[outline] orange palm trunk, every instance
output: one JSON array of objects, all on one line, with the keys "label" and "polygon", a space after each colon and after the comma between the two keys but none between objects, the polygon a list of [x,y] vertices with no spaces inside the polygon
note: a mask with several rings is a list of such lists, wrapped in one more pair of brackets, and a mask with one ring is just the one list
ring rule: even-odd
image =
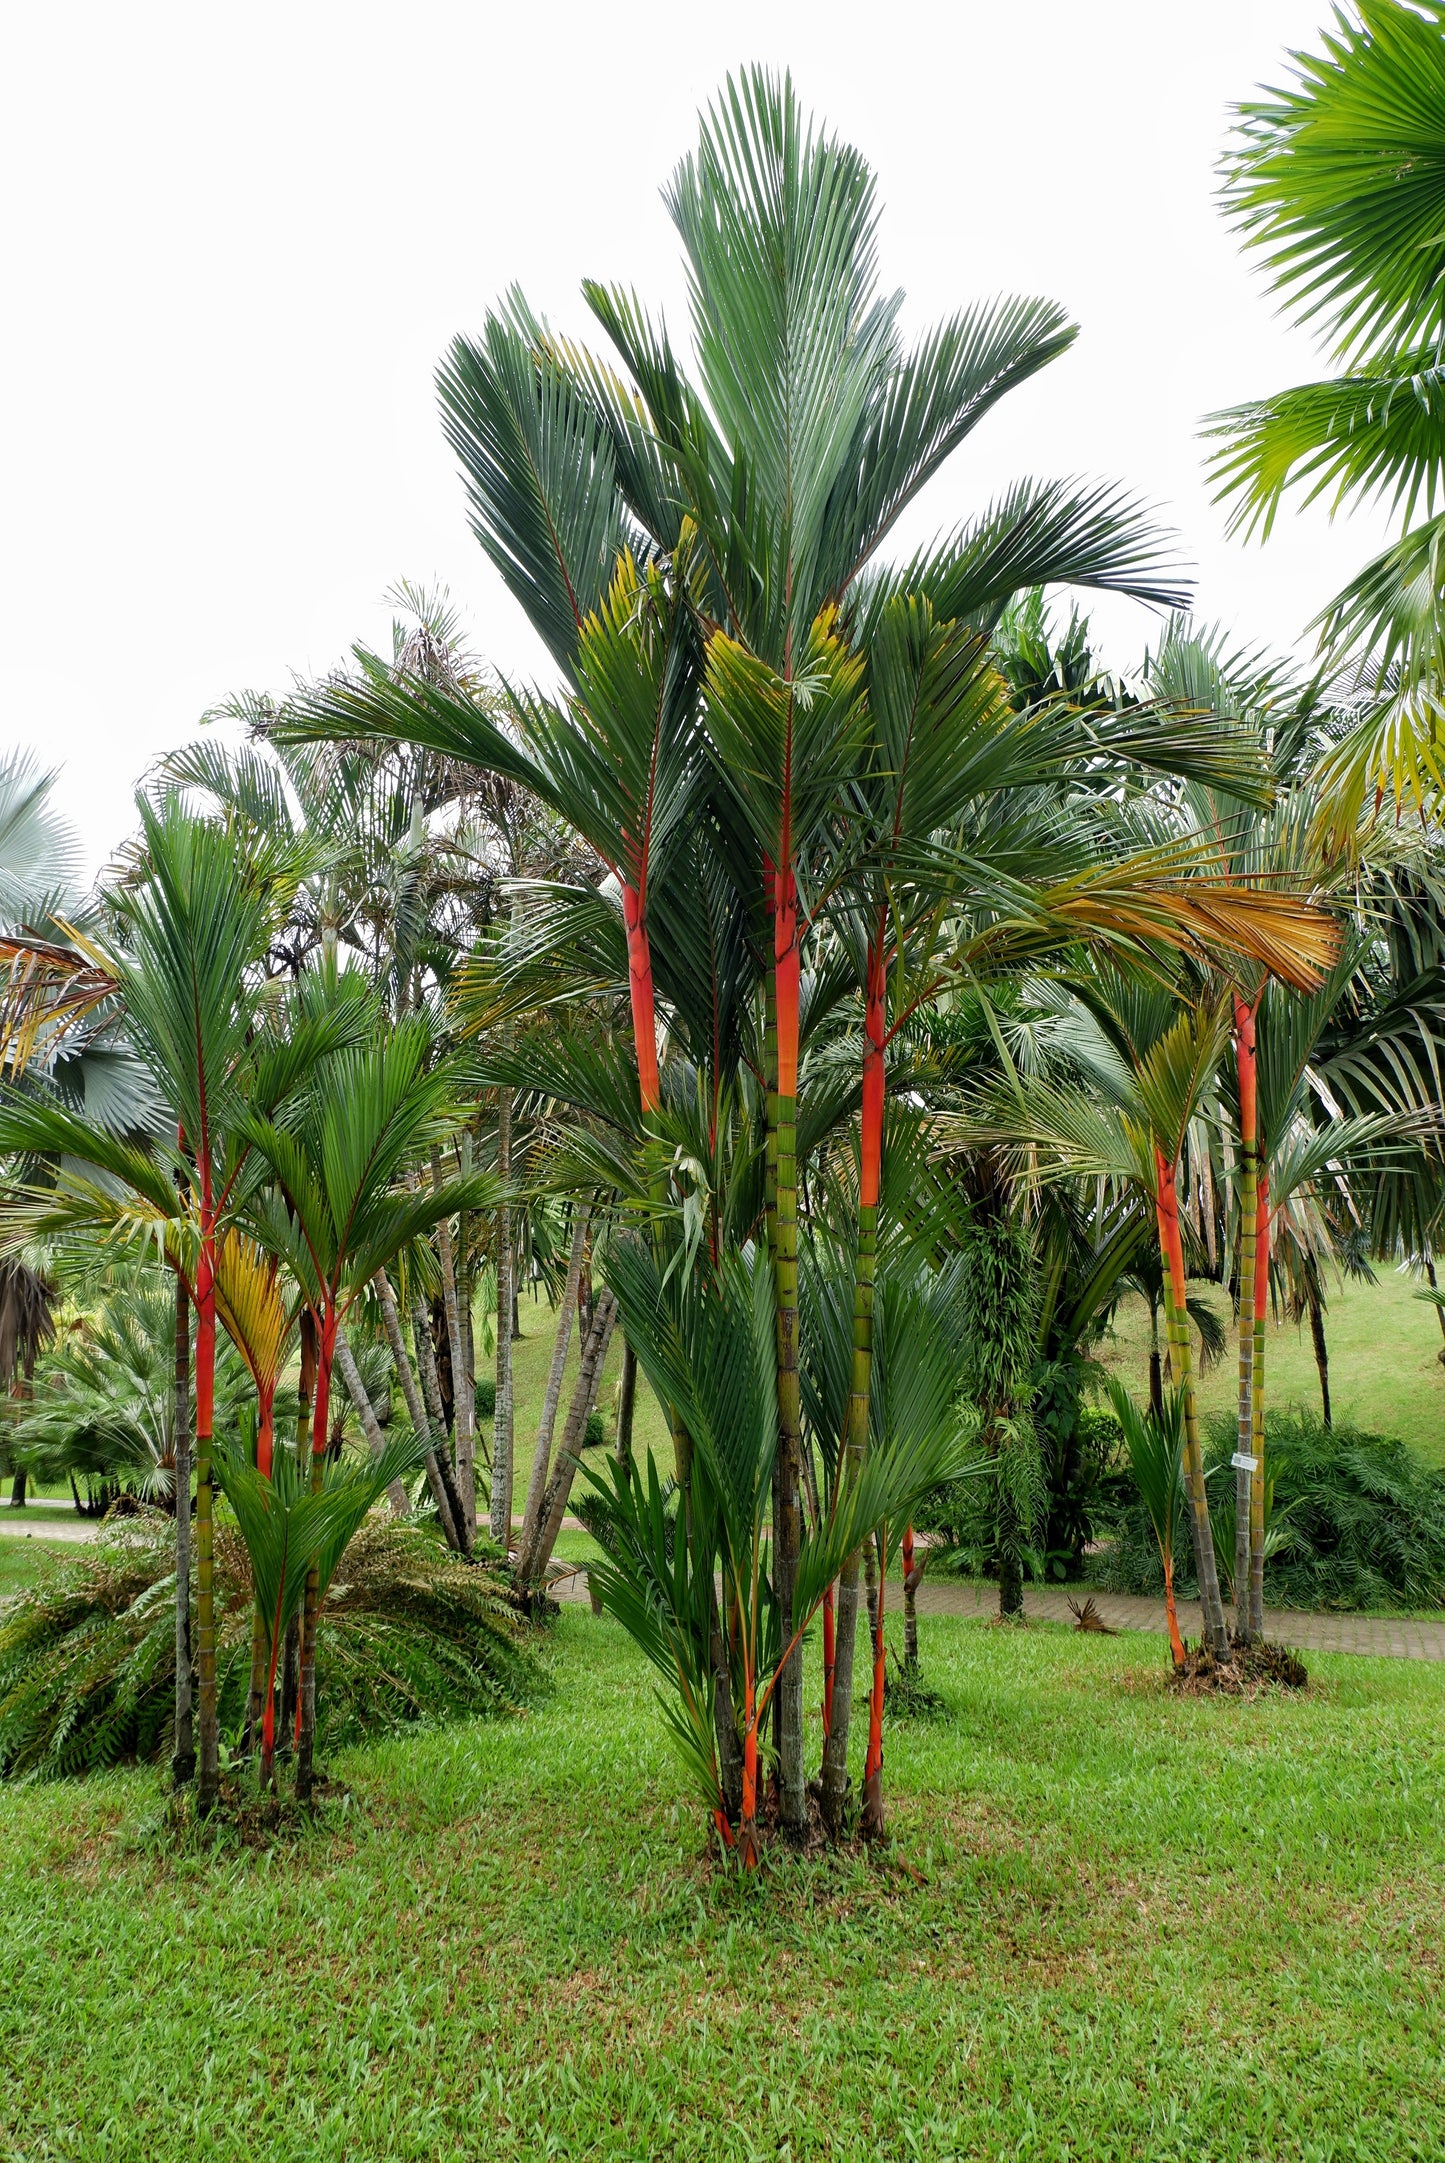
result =
[{"label": "orange palm trunk", "polygon": [[1182,1668],[1185,1662],[1185,1652],[1179,1629],[1174,1591],[1174,1559],[1172,1553],[1166,1553],[1163,1557],[1167,1622],[1172,1657],[1175,1668]]}]

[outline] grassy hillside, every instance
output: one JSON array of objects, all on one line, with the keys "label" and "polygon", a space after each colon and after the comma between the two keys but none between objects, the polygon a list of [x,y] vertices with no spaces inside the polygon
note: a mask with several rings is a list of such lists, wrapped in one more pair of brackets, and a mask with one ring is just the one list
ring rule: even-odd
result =
[{"label": "grassy hillside", "polygon": [[[1414,1298],[1414,1280],[1384,1269],[1375,1285],[1330,1284],[1325,1322],[1334,1417],[1406,1441],[1431,1463],[1445,1463],[1445,1368],[1438,1359],[1443,1340],[1434,1308]],[[1298,1326],[1270,1319],[1267,1342],[1267,1389],[1270,1404],[1277,1410],[1294,1403],[1317,1413],[1320,1407],[1319,1384],[1308,1321]],[[1141,1397],[1147,1392],[1148,1316],[1143,1300],[1132,1296],[1122,1306],[1112,1339],[1101,1349],[1101,1359]],[[1215,1285],[1196,1287],[1229,1324],[1229,1348],[1223,1360],[1201,1378],[1200,1397],[1206,1414],[1231,1407],[1236,1383],[1237,1337],[1225,1294]]]}]

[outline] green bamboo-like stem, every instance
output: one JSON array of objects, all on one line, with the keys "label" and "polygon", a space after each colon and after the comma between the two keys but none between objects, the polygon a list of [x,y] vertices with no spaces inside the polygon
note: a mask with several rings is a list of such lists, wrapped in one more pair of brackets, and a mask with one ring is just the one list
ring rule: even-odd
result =
[{"label": "green bamboo-like stem", "polygon": [[[777,1075],[775,1285],[779,1440],[774,1580],[785,1643],[793,1635],[793,1586],[802,1539],[801,1391],[799,1371],[796,1123],[800,1004],[800,955],[796,887],[791,863],[786,856],[779,870],[768,867],[774,927],[774,968],[777,1026]],[[803,1741],[803,1683],[801,1647],[787,1656],[777,1683],[780,1816],[783,1830],[796,1839],[805,1834],[807,1822]]]},{"label": "green bamboo-like stem", "polygon": [[[493,1542],[505,1552],[510,1543],[514,1464],[514,1414],[512,1336],[514,1266],[512,1213],[509,1205],[503,1201],[496,1216],[497,1257],[496,1386],[493,1434],[489,1528]],[[498,1098],[497,1171],[500,1180],[510,1182],[512,1165],[512,1091],[503,1087]],[[510,1044],[510,1029],[503,1040]]]},{"label": "green bamboo-like stem", "polygon": [[193,1713],[190,1590],[191,1568],[191,1386],[190,1299],[184,1275],[177,1268],[175,1287],[173,1438],[175,1517],[176,1589],[175,1623],[176,1687],[172,1777],[176,1789],[194,1779],[196,1766]]},{"label": "green bamboo-like stem", "polygon": [[[313,1786],[316,1707],[315,1657],[319,1610],[319,1561],[313,1560],[307,1572],[303,1604],[298,1689],[296,1793],[298,1801],[309,1802]],[[312,1419],[310,1492],[317,1495],[322,1489],[328,1440],[330,1391],[339,1318],[334,1302],[328,1295],[319,1320],[317,1363]]]},{"label": "green bamboo-like stem", "polygon": [[866,1839],[882,1839],[886,1831],[882,1784],[882,1720],[886,1678],[885,1671],[886,1538],[880,1534],[878,1565],[877,1598],[873,1635],[873,1669],[868,1746],[865,1762],[861,1832]]},{"label": "green bamboo-like stem", "polygon": [[1262,1636],[1264,1627],[1263,1589],[1266,1491],[1265,1378],[1265,1330],[1268,1300],[1270,1237],[1269,1188],[1267,1171],[1259,1176],[1257,1201],[1252,1390],[1251,1396],[1252,1450],[1256,1463],[1251,1495],[1249,1589],[1249,1621],[1251,1636]]},{"label": "green bamboo-like stem", "polygon": [[1205,1636],[1216,1659],[1228,1661],[1229,1647],[1211,1531],[1188,1328],[1187,1294],[1174,1167],[1156,1146],[1157,1198],[1166,1289],[1166,1317],[1175,1384],[1182,1393],[1185,1418],[1185,1475],[1190,1504],[1196,1566]]},{"label": "green bamboo-like stem", "polygon": [[215,1274],[216,1244],[209,1170],[203,1137],[201,1158],[201,1241],[196,1284],[197,1330],[195,1363],[197,1504],[196,1509],[198,1743],[197,1808],[203,1816],[213,1808],[219,1793],[219,1739],[214,1578],[213,1437],[216,1330]]},{"label": "green bamboo-like stem", "polygon": [[[1239,1213],[1240,1234],[1237,1434],[1236,1455],[1246,1459],[1253,1454],[1254,1319],[1258,1198],[1258,1158],[1255,1011],[1236,993],[1234,997],[1235,1041],[1239,1088],[1242,1165]],[[1234,1594],[1236,1636],[1247,1641],[1251,1633],[1249,1587],[1253,1482],[1248,1464],[1236,1465],[1235,1559]]]},{"label": "green bamboo-like stem", "polygon": [[[260,1614],[258,1610],[253,1615],[251,1676],[243,1743],[243,1754],[248,1755],[255,1746],[262,1723],[267,1664],[266,1627]],[[269,1387],[258,1387],[258,1423],[255,1461],[257,1470],[268,1479],[272,1476],[274,1451],[274,1383]]]}]

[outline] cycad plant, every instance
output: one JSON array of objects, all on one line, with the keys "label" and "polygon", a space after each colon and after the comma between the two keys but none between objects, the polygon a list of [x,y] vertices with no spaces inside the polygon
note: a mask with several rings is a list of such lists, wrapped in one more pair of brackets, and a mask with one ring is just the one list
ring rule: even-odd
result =
[{"label": "cycad plant", "polygon": [[[168,1753],[175,1701],[174,1558],[165,1520],[129,1521],[120,1541],[92,1546],[60,1566],[45,1585],[10,1602],[0,1623],[0,1779],[79,1777],[125,1760],[153,1762]],[[361,1522],[328,1586],[320,1656],[320,1735],[332,1747],[429,1721],[509,1712],[537,1696],[541,1680],[496,1573],[450,1554],[432,1530],[373,1512]],[[251,1562],[237,1526],[222,1515],[215,1545],[219,1704],[223,1733],[238,1744],[245,1724],[255,1600]]]}]

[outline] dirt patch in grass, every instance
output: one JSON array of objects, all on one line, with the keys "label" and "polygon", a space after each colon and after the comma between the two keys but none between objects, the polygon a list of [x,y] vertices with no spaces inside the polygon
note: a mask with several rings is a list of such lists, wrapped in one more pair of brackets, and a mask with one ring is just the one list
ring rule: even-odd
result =
[{"label": "dirt patch in grass", "polygon": [[1246,1644],[1232,1640],[1230,1661],[1220,1663],[1205,1645],[1187,1649],[1184,1665],[1170,1670],[1167,1686],[1177,1694],[1187,1696],[1218,1694],[1237,1697],[1253,1697],[1268,1689],[1304,1690],[1308,1685],[1308,1672],[1300,1657],[1285,1646],[1261,1640]]}]

